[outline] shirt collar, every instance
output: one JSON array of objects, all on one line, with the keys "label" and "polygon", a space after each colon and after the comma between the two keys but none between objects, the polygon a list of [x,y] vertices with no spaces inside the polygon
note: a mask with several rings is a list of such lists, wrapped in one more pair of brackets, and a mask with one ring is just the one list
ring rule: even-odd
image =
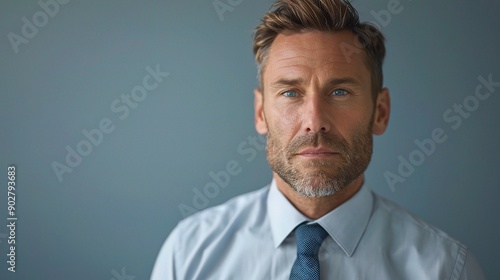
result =
[{"label": "shirt collar", "polygon": [[[354,196],[330,212],[315,221],[323,227],[331,237],[342,249],[348,256],[352,256],[365,230],[370,219],[373,203],[373,197],[368,187],[362,186]],[[299,212],[278,189],[274,178],[271,184],[267,201],[267,206],[274,246],[277,248],[294,229],[298,225],[305,221],[312,221]]]},{"label": "shirt collar", "polygon": [[299,212],[278,189],[275,181],[273,178],[270,188],[267,203],[268,212],[273,240],[273,243],[276,249],[283,241],[294,229],[298,225],[305,221],[309,221],[311,220]]}]

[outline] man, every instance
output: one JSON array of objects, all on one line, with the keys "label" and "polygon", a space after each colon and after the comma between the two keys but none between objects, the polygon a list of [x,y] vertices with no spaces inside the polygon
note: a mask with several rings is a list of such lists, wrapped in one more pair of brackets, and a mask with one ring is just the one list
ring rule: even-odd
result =
[{"label": "man", "polygon": [[365,184],[363,174],[372,158],[372,135],[382,135],[388,124],[390,109],[389,90],[382,86],[382,63],[385,55],[384,36],[373,26],[359,23],[357,12],[348,2],[340,0],[281,0],[274,4],[274,9],[265,15],[255,32],[254,51],[259,69],[260,85],[255,91],[255,125],[258,132],[267,135],[267,157],[274,174],[270,186],[235,198],[222,205],[202,211],[180,222],[170,235],[162,248],[150,279],[419,279],[484,279],[482,273],[475,259],[464,245],[393,204],[371,192]]}]

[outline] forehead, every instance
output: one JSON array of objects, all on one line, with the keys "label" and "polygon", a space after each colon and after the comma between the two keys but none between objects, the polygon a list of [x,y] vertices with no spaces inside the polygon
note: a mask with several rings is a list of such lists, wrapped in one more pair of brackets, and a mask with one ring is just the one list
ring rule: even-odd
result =
[{"label": "forehead", "polygon": [[359,47],[359,43],[355,43],[356,37],[352,32],[348,31],[325,32],[321,31],[309,31],[298,33],[282,33],[277,36],[270,47],[265,68],[263,74],[264,83],[277,79],[284,78],[301,78],[306,80],[311,78],[326,79],[349,76],[362,82],[370,79],[370,75],[366,61],[366,56],[363,50]]}]

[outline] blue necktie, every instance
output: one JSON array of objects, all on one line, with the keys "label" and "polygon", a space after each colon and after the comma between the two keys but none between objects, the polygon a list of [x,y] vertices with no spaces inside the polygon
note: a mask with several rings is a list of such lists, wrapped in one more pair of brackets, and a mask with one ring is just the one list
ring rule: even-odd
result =
[{"label": "blue necktie", "polygon": [[295,235],[297,242],[297,257],[292,267],[292,268],[289,280],[320,280],[320,271],[318,255],[319,249],[323,241],[328,234],[319,224],[308,225],[304,223],[298,226],[295,230]]}]

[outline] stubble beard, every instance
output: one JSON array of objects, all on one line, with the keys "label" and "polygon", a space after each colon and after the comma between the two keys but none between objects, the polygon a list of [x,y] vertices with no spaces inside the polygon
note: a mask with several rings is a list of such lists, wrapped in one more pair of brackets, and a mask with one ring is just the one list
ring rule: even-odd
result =
[{"label": "stubble beard", "polygon": [[[288,146],[282,144],[278,139],[279,131],[268,131],[266,149],[268,161],[271,168],[278,176],[295,190],[300,195],[306,197],[324,197],[333,195],[343,189],[364,173],[370,162],[373,148],[372,123],[370,120],[368,128],[358,127],[354,132],[352,138],[352,146],[343,138],[336,135],[325,133],[319,133],[308,135],[298,136],[292,140]],[[305,148],[316,147],[319,146],[329,148],[339,153],[335,158],[309,160],[302,164],[298,160],[296,153]]]}]

